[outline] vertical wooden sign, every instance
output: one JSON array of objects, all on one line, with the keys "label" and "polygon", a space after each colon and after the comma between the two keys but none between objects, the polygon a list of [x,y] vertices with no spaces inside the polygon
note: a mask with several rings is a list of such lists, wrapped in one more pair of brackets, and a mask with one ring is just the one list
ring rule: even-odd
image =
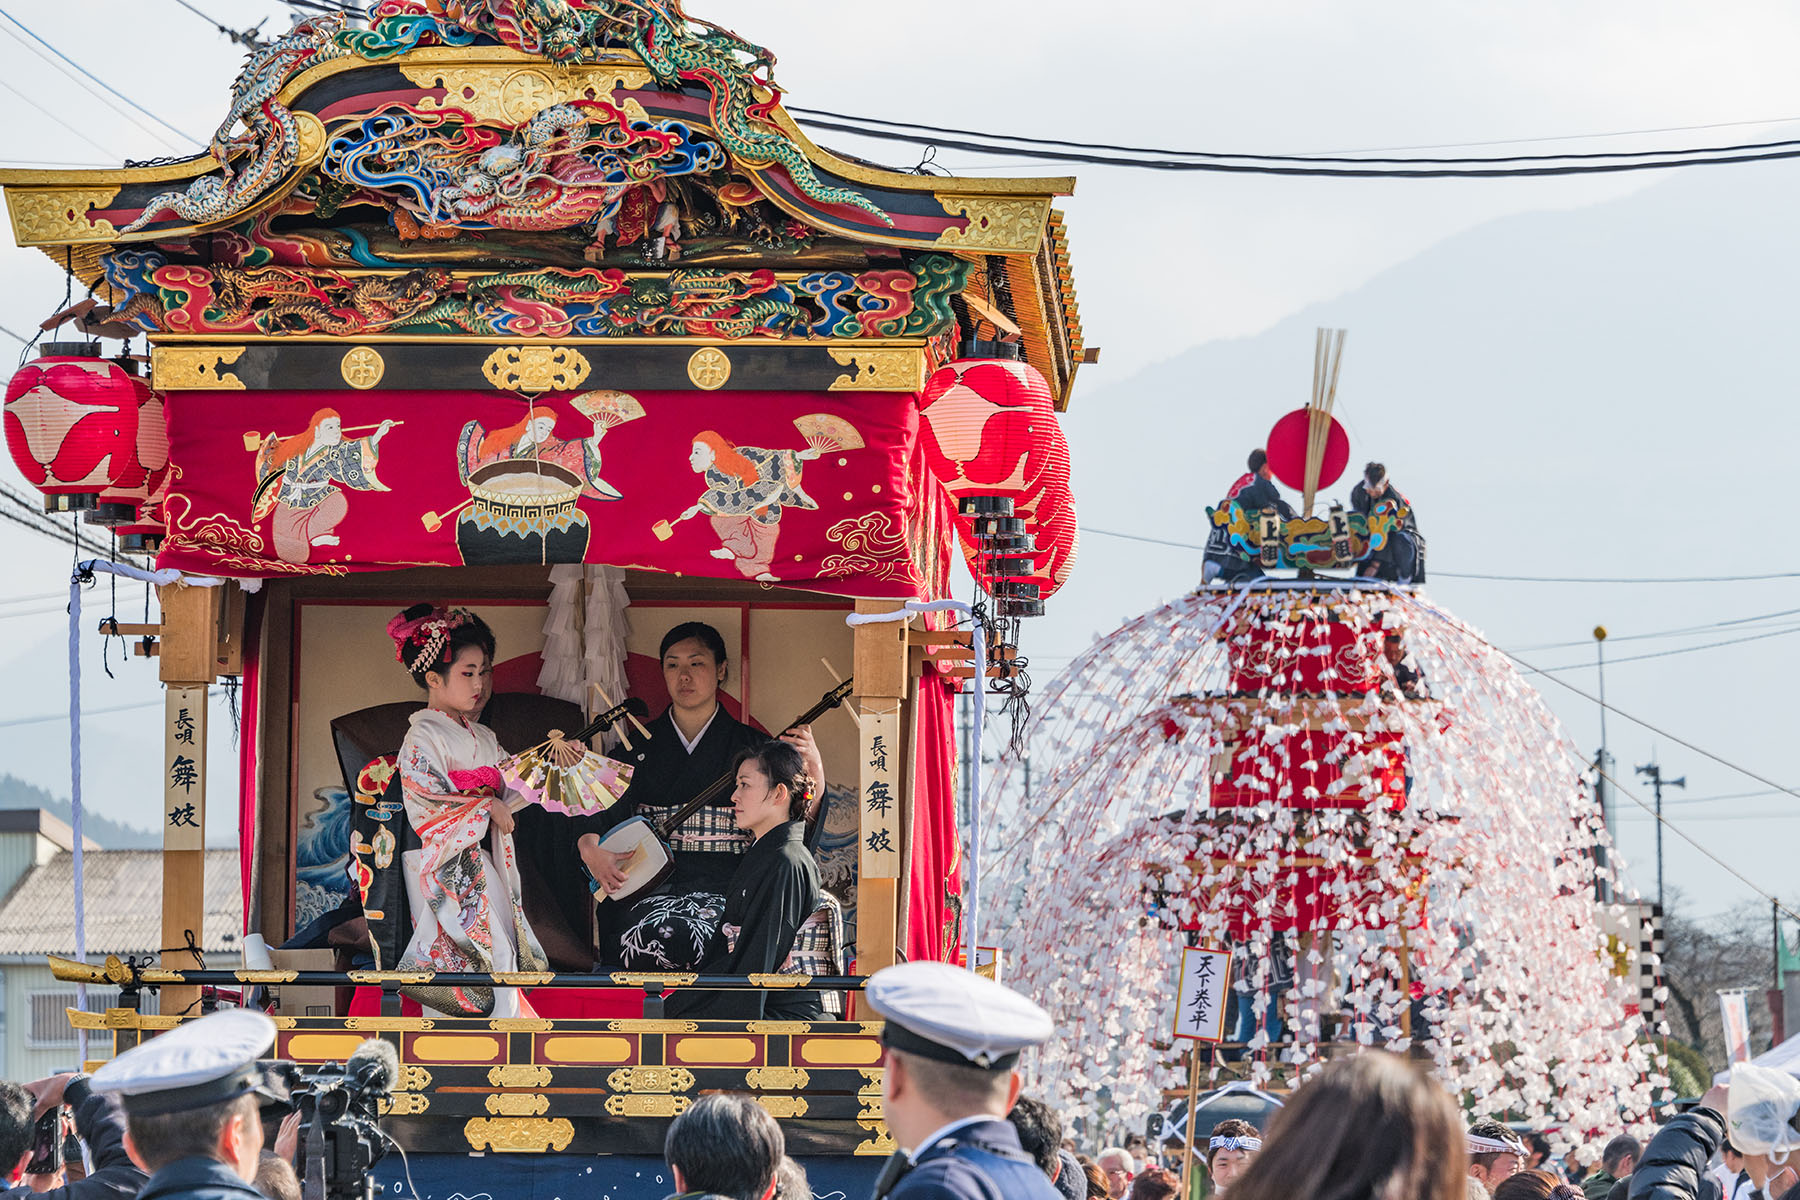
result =
[{"label": "vertical wooden sign", "polygon": [[164,800],[162,826],[164,851],[204,851],[207,690],[205,686],[169,686],[166,691],[163,772]]},{"label": "vertical wooden sign", "polygon": [[859,870],[861,879],[881,878],[897,879],[900,873],[900,804],[901,742],[898,719],[899,707],[895,701],[876,701],[886,709],[878,713],[866,707],[860,716],[859,809]]}]

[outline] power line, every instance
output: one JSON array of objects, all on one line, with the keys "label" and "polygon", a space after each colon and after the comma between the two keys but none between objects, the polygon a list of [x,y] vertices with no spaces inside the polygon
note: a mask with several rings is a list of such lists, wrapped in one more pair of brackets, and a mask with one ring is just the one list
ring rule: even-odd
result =
[{"label": "power line", "polygon": [[1720,856],[1716,855],[1683,829],[1656,813],[1654,808],[1632,793],[1609,773],[1599,769],[1599,774],[1610,782],[1618,792],[1647,812],[1666,828],[1773,905],[1791,919],[1800,920],[1800,915],[1781,903],[1778,897],[1766,891]]},{"label": "power line", "polygon": [[[1625,663],[1672,656],[1786,636],[1800,631],[1800,624],[1760,634],[1668,650],[1608,659],[1605,664],[1609,666]],[[1524,673],[1549,674],[1559,672],[1594,668],[1595,662],[1584,662],[1548,668],[1532,668]]]},{"label": "power line", "polygon": [[242,31],[233,29],[198,8],[187,0],[173,0],[179,5],[208,23],[213,25],[218,32],[234,43],[251,50],[263,48],[267,44],[258,36],[267,19],[250,29]]},{"label": "power line", "polygon": [[28,347],[33,344],[33,339],[26,338],[4,325],[0,325],[0,333],[3,333],[11,337]]},{"label": "power line", "polygon": [[[1606,174],[1696,166],[1772,161],[1800,158],[1800,142],[1780,143],[1787,148],[1756,153],[1663,152],[1695,156],[1641,161],[1575,162],[1553,166],[1437,167],[1406,169],[1238,161],[1154,159],[1074,151],[1049,151],[883,129],[811,118],[805,124],[875,139],[1058,162],[1177,172],[1201,172],[1327,178],[1437,179],[1464,178],[1517,178]],[[1605,155],[1609,158],[1622,158],[1626,155]]]},{"label": "power line", "polygon": [[96,98],[109,109],[166,146],[181,148],[181,144],[171,140],[165,132],[145,123],[106,93],[72,70],[61,61],[27,39],[9,25],[0,24],[0,31],[90,95]]},{"label": "power line", "polygon": [[[1654,639],[1708,632],[1727,627],[1758,623],[1776,618],[1800,614],[1800,609],[1788,609],[1760,615],[1720,621],[1697,626],[1635,634],[1611,635],[1607,640],[1614,642]],[[1517,647],[1521,652],[1591,646],[1592,638],[1570,641]]]},{"label": "power line", "polygon": [[130,98],[87,69],[39,35],[4,8],[0,8],[0,14],[41,45],[84,76],[143,115],[151,119],[172,132],[198,145],[206,145],[205,141],[182,130]]},{"label": "power line", "polygon": [[1606,159],[1632,159],[1704,154],[1731,154],[1799,146],[1800,140],[1790,139],[1712,147],[1635,151],[1597,151],[1530,155],[1390,158],[1372,157],[1384,151],[1364,151],[1303,154],[1281,154],[1187,150],[1085,142],[1056,138],[1042,138],[889,120],[800,107],[789,107],[787,111],[854,124],[850,126],[828,126],[855,131],[855,126],[868,125],[927,134],[969,137],[1029,145],[1152,156],[1167,159],[1229,160],[1272,163],[1331,164],[1442,165],[1465,166]]},{"label": "power line", "polygon": [[73,125],[30,96],[0,78],[0,87],[11,93],[49,119],[83,141],[106,154],[119,159],[123,157],[113,150],[103,145],[87,133]]},{"label": "power line", "polygon": [[[1439,577],[1491,581],[1537,583],[1609,584],[1668,584],[1756,582],[1800,578],[1800,571],[1752,575],[1667,577],[1552,577],[1452,572],[1432,568],[1430,573]],[[1203,552],[1204,545],[1082,526],[1079,532]]]}]

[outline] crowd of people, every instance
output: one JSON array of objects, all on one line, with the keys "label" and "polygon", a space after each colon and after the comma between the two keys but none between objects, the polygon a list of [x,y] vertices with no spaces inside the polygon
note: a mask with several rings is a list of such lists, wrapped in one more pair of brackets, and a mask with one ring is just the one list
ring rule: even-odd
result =
[{"label": "crowd of people", "polygon": [[[1021,1095],[1020,1055],[1054,1035],[1050,1017],[1031,999],[949,963],[921,962],[886,968],[869,979],[865,1000],[883,1020],[882,1115],[897,1148],[872,1189],[871,1200],[1171,1200],[1189,1177],[1188,1195],[1269,1200],[1800,1200],[1800,1182],[1786,1155],[1800,1146],[1800,1080],[1746,1064],[1643,1142],[1625,1133],[1610,1138],[1587,1173],[1557,1160],[1550,1139],[1486,1118],[1469,1125],[1454,1099],[1421,1065],[1378,1049],[1329,1062],[1301,1084],[1261,1129],[1241,1119],[1222,1120],[1169,1161],[1110,1145],[1088,1159],[1067,1136],[1058,1110],[1040,1097]],[[297,1115],[283,1075],[267,1061],[276,1025],[262,1013],[230,1009],[182,1025],[120,1054],[91,1075],[58,1076],[26,1086],[0,1083],[0,1160],[10,1163],[15,1200],[45,1193],[59,1200],[299,1200]],[[805,1168],[788,1155],[781,1126],[752,1096],[722,1093],[701,1096],[670,1124],[664,1148],[678,1200],[811,1200]],[[80,1150],[62,1164],[44,1161],[45,1117],[71,1109]]]}]

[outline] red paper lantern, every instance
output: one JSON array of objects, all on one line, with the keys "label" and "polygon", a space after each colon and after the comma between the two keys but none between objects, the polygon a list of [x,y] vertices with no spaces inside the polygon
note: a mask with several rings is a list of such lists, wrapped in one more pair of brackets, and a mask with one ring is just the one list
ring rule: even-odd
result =
[{"label": "red paper lantern", "polygon": [[85,520],[92,524],[116,527],[132,523],[162,482],[167,468],[169,451],[163,399],[139,377],[133,376],[132,381],[140,392],[140,401],[135,452],[137,463],[145,471],[145,479],[134,487],[112,488],[100,493],[96,507],[85,514]]},{"label": "red paper lantern", "polygon": [[[94,508],[105,490],[137,488],[147,482],[148,472],[139,457],[139,417],[150,391],[120,364],[99,357],[97,343],[46,343],[40,356],[19,370],[8,385],[4,405],[5,438],[14,461],[26,479],[44,493],[46,511],[70,511]],[[165,431],[162,455],[167,457]]]},{"label": "red paper lantern", "polygon": [[172,472],[166,466],[152,483],[148,499],[138,507],[136,515],[131,521],[115,527],[113,531],[122,550],[129,553],[148,554],[158,550],[166,533],[165,520],[165,509]]},{"label": "red paper lantern", "polygon": [[1072,571],[1079,547],[1079,532],[1074,503],[1070,501],[1062,505],[1056,514],[1041,526],[1036,536],[1038,551],[1034,558],[1035,570],[1031,580],[1039,585],[1041,598],[1047,599],[1062,587]]},{"label": "red paper lantern", "polygon": [[922,443],[933,471],[953,495],[997,495],[1018,498],[1032,494],[1047,467],[1053,467],[1056,443],[1062,445],[1062,473],[1066,483],[1067,448],[1056,420],[1050,387],[1040,372],[1026,362],[1000,358],[964,358],[947,363],[932,374],[921,397]]}]

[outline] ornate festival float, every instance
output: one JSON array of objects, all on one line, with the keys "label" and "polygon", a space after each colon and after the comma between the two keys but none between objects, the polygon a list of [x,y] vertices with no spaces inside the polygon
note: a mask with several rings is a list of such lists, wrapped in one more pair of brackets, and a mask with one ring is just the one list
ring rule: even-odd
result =
[{"label": "ornate festival float", "polygon": [[[991,825],[981,848],[983,884],[1002,911],[1009,977],[1052,1009],[1060,1035],[1038,1061],[1043,1085],[1114,1137],[1143,1125],[1183,1137],[1153,1115],[1188,1090],[1238,1078],[1280,1091],[1328,1057],[1375,1045],[1429,1060],[1476,1116],[1550,1120],[1571,1136],[1645,1118],[1663,1086],[1634,978],[1626,986],[1596,884],[1609,878],[1601,814],[1585,781],[1586,761],[1513,662],[1414,583],[1385,580],[1384,541],[1417,526],[1397,490],[1362,511],[1314,517],[1315,493],[1344,472],[1349,442],[1329,413],[1341,343],[1321,336],[1314,403],[1278,422],[1267,445],[1271,468],[1304,496],[1295,518],[1229,501],[1209,511],[1225,576],[1100,638],[1044,689],[1025,743],[996,767]],[[1178,955],[1184,944],[1229,949],[1237,1002],[1199,1022],[1224,1030],[1223,1044],[1186,1051],[1172,1038]],[[1410,575],[1423,576],[1423,542],[1415,535]]]},{"label": "ornate festival float", "polygon": [[[276,1053],[313,1069],[379,1037],[399,1052],[398,1087],[381,1112],[426,1192],[465,1190],[467,1154],[514,1151],[553,1184],[594,1171],[593,1152],[621,1156],[604,1177],[611,1196],[665,1194],[659,1158],[666,1123],[703,1091],[746,1092],[778,1116],[823,1190],[861,1188],[893,1144],[880,1120],[880,1027],[856,1012],[861,979],[896,958],[957,960],[963,943],[962,861],[953,805],[955,691],[1013,686],[1018,627],[1066,577],[1075,550],[1067,452],[1057,420],[1084,357],[1055,179],[992,180],[896,173],[819,149],[788,118],[767,51],[666,1],[384,0],[366,22],[313,18],[248,57],[208,156],[115,169],[0,173],[17,243],[42,248],[87,296],[11,382],[4,423],[13,459],[54,509],[112,528],[123,550],[154,555],[161,619],[105,629],[135,638],[166,684],[164,948],[188,945],[202,915],[208,685],[242,679],[239,828],[246,931],[276,947],[307,926],[355,912],[344,947],[243,968],[186,954],[58,965],[65,978],[120,991],[117,1008],[70,1014],[97,1060],[232,996],[266,990],[282,1030]],[[623,699],[665,704],[658,637],[692,618],[721,630],[730,662],[724,707],[772,732],[812,709],[828,786],[807,835],[846,933],[817,922],[809,960],[756,977],[595,970],[594,910],[554,797],[593,760],[577,736],[642,737]],[[392,658],[389,617],[418,599],[478,609],[499,639],[489,723],[548,798],[517,815],[525,907],[548,961],[509,974],[398,972],[380,949],[405,841],[391,764],[421,694]],[[664,1000],[696,987],[769,992],[822,987],[836,1020],[671,1020]],[[945,602],[959,542],[980,588],[973,626]],[[535,1016],[495,1016],[480,1003],[499,986],[524,988]],[[426,1015],[413,1000],[452,991],[471,1003],[469,1015]],[[88,338],[143,336],[148,357],[110,353]]]}]

